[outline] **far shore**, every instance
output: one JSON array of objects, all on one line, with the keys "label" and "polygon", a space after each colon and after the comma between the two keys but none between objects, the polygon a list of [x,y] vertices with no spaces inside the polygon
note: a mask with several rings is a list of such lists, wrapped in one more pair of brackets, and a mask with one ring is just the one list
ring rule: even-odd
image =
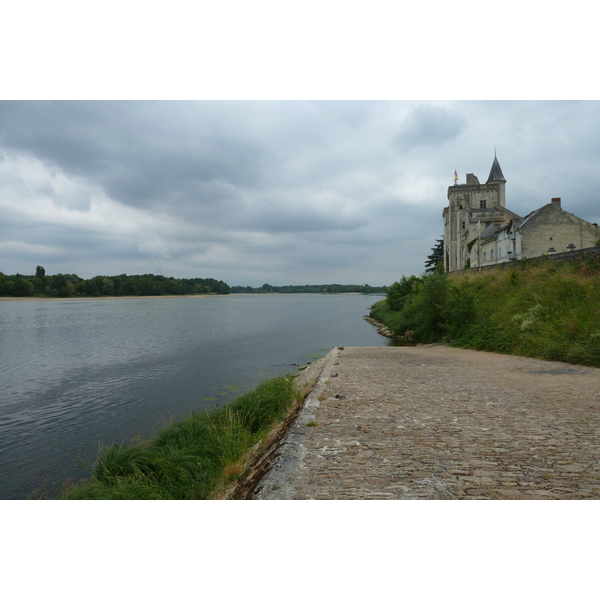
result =
[{"label": "far shore", "polygon": [[82,300],[109,300],[132,299],[150,299],[173,298],[199,298],[223,296],[223,294],[190,294],[186,295],[162,295],[140,296],[114,296],[82,297],[0,297],[0,301],[49,301]]},{"label": "far shore", "polygon": [[[244,292],[232,294],[198,294],[176,295],[122,296],[95,296],[73,297],[0,297],[0,302],[5,301],[11,302],[14,301],[50,301],[93,300],[110,300],[133,299],[150,299],[173,298],[202,298],[232,296],[251,296],[274,295],[294,295],[294,293],[268,292],[262,293],[253,293]],[[321,292],[313,294],[320,295],[361,295],[361,292],[342,292],[324,293]],[[298,292],[297,294],[304,294],[307,292]]]}]

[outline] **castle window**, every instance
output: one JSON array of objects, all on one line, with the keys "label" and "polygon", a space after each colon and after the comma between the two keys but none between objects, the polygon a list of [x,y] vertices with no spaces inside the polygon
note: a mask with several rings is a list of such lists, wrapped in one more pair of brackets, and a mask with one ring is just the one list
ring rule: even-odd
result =
[{"label": "castle window", "polygon": [[480,208],[486,208],[487,201],[485,200],[481,200],[480,203]]},{"label": "castle window", "polygon": [[492,249],[490,253],[490,260],[494,260],[494,250]]},{"label": "castle window", "polygon": [[466,222],[462,221],[462,228],[464,231],[465,227],[465,223]]},{"label": "castle window", "polygon": [[486,262],[487,260],[487,252],[484,251],[483,256],[483,262]]}]

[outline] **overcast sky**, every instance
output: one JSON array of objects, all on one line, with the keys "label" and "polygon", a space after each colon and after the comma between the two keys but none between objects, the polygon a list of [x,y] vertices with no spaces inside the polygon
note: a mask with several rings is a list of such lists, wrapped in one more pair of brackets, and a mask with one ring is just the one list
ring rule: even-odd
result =
[{"label": "overcast sky", "polygon": [[81,276],[152,273],[178,277],[213,277],[234,285],[329,283],[390,284],[405,275],[422,273],[427,255],[442,233],[442,213],[455,168],[462,184],[466,173],[474,173],[485,183],[496,151],[507,182],[507,207],[521,216],[561,196],[564,209],[592,222],[600,222],[600,105],[596,102],[520,101],[415,102],[409,101],[5,101],[0,103],[0,266],[1,272],[31,274],[41,264],[48,274],[75,273]]}]

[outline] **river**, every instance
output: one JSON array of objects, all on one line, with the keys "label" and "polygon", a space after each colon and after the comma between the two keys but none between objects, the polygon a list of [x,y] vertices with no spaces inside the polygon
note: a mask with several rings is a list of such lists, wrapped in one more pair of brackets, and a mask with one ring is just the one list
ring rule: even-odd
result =
[{"label": "river", "polygon": [[383,346],[391,344],[362,318],[379,297],[360,295],[271,294],[137,299],[110,299],[0,302],[0,499],[25,499],[40,488],[52,497],[63,482],[87,476],[83,463],[93,461],[99,446],[128,441],[137,436],[147,437],[170,417],[178,419],[192,411],[218,408],[264,380],[289,372],[297,372],[298,367],[323,356],[335,346]]}]

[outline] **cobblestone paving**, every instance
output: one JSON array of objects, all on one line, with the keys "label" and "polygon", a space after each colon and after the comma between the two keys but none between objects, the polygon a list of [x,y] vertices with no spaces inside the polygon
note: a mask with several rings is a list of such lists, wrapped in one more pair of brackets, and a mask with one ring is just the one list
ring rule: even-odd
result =
[{"label": "cobblestone paving", "polygon": [[316,394],[309,417],[300,417],[281,446],[281,454],[255,491],[255,499],[595,499],[600,497],[600,369],[432,345],[409,348],[384,347],[380,348],[351,347],[331,352]]}]

